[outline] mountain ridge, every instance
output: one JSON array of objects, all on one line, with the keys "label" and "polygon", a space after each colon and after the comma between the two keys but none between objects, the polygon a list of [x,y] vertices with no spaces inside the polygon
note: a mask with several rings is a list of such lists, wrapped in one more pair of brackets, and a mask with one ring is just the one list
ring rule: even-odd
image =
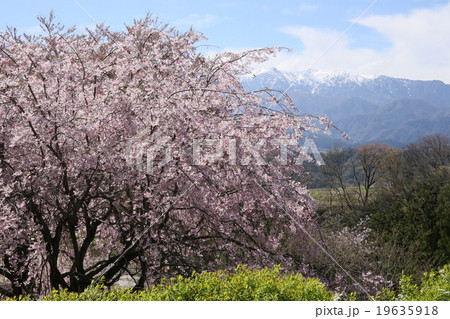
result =
[{"label": "mountain ridge", "polygon": [[[243,86],[248,90],[255,90],[265,88],[287,91],[296,106],[300,111],[316,115],[325,115],[350,136],[352,143],[357,144],[387,141],[392,145],[403,145],[414,141],[421,136],[438,133],[450,134],[450,85],[437,80],[431,81],[411,80],[391,77],[382,75],[376,76],[353,75],[344,72],[338,73],[329,73],[318,71],[296,72],[283,72],[276,69],[257,73],[254,77],[246,77],[242,79]],[[332,137],[339,143],[339,136]]]}]

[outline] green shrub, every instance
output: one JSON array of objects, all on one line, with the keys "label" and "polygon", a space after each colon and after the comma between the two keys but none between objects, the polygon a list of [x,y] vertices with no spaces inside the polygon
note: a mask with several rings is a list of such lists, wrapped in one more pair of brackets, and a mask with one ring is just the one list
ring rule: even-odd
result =
[{"label": "green shrub", "polygon": [[[69,292],[65,290],[59,291],[55,290],[43,299],[49,301],[172,301],[176,300],[193,301],[223,300],[228,301],[276,300],[283,301],[328,301],[337,298],[318,279],[306,278],[299,274],[281,274],[279,266],[260,270],[250,269],[245,266],[239,266],[235,272],[222,271],[195,273],[189,278],[179,277],[166,280],[150,289],[137,292],[130,289],[118,288],[108,289],[101,285],[93,285],[81,293]],[[410,276],[403,276],[400,282],[400,290],[397,296],[393,290],[383,289],[375,298],[376,300],[433,301],[450,301],[450,263],[437,271],[433,271],[424,274],[420,285],[413,284]],[[32,300],[31,296],[9,299],[10,300]],[[348,296],[347,300],[357,300],[356,292]]]},{"label": "green shrub", "polygon": [[411,277],[407,276],[403,276],[400,282],[400,292],[398,300],[413,301],[450,301],[450,264],[448,264],[438,271],[433,271],[424,274],[420,286],[411,283]]},{"label": "green shrub", "polygon": [[190,278],[179,277],[166,280],[148,290],[134,292],[130,289],[115,288],[111,290],[107,290],[101,285],[92,286],[82,293],[72,293],[65,290],[61,291],[55,291],[50,295],[43,300],[61,301],[76,300],[106,301],[119,300],[123,301],[142,300],[165,301],[173,300],[198,301],[218,300],[235,301],[270,300],[310,300],[314,301],[325,300],[333,300],[333,295],[318,279],[306,278],[299,274],[281,274],[279,266],[258,270],[250,269],[245,266],[239,266],[235,272],[220,271],[212,272],[194,273]]},{"label": "green shrub", "polygon": [[444,265],[444,267],[437,271],[433,271],[423,274],[420,285],[414,284],[412,281],[412,276],[402,276],[402,277],[399,283],[399,291],[397,296],[394,291],[388,289],[384,289],[376,295],[376,300],[385,301],[391,301],[395,300],[406,301],[450,301],[450,264]]}]

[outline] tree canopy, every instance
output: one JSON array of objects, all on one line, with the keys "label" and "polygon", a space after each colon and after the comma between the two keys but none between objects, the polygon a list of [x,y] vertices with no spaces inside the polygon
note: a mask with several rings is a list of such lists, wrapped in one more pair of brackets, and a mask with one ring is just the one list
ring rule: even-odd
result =
[{"label": "tree canopy", "polygon": [[[328,129],[332,125],[326,119],[299,115],[287,96],[267,90],[247,92],[241,87],[240,76],[250,73],[252,64],[264,61],[279,49],[271,48],[206,56],[197,49],[201,35],[192,30],[183,33],[162,24],[150,17],[137,21],[123,31],[113,32],[104,24],[82,33],[58,24],[51,13],[50,18],[39,18],[45,33],[35,36],[18,34],[12,27],[0,33],[0,262],[0,293],[7,296],[49,293],[52,288],[82,291],[94,280],[102,279],[106,286],[114,284],[125,273],[135,279],[135,288],[141,288],[166,276],[188,275],[193,271],[230,269],[241,263],[258,266],[277,263],[302,267],[303,261],[288,252],[293,242],[301,248],[306,236],[298,226],[313,227],[312,218],[315,205],[304,186],[290,176],[302,174],[302,167],[284,164],[279,141],[302,138],[305,131],[317,131],[315,119]],[[270,109],[273,104],[281,105],[281,112]],[[220,147],[220,156],[211,156]]]}]

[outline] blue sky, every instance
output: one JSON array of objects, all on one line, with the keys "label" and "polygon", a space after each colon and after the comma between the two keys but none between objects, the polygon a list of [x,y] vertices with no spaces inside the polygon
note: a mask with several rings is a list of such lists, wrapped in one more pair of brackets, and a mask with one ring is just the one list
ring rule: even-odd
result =
[{"label": "blue sky", "polygon": [[[185,1],[177,0],[146,1],[132,0],[89,1],[85,0],[21,0],[9,1],[4,0],[0,14],[0,29],[4,29],[6,25],[16,27],[20,32],[38,33],[36,15],[45,15],[53,9],[58,20],[69,26],[76,25],[82,27],[95,25],[90,15],[97,21],[111,25],[113,29],[118,29],[149,12],[161,20],[183,30],[192,26],[209,38],[207,43],[213,46],[210,51],[231,50],[235,51],[268,46],[284,46],[294,49],[291,53],[282,53],[267,63],[263,68],[274,67],[287,71],[301,71],[311,67],[328,72],[343,72],[376,75],[382,74],[399,77],[427,80],[438,79],[450,84],[450,0],[378,0],[364,16],[355,21],[375,0],[320,0],[316,1],[270,0],[218,0],[214,1],[196,0]],[[340,36],[353,22],[352,27],[335,43]],[[77,2],[87,11],[89,15],[81,9]],[[334,42],[333,47],[323,53]]]}]

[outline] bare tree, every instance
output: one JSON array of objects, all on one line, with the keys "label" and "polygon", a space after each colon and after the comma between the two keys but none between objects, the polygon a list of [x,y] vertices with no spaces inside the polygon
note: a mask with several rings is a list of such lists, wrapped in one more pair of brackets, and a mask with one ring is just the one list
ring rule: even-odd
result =
[{"label": "bare tree", "polygon": [[431,177],[433,173],[442,167],[450,165],[450,138],[448,135],[438,134],[423,137],[416,142],[408,145],[405,150],[404,154],[407,165],[405,169],[410,178],[416,178],[414,177],[424,178]]},{"label": "bare tree", "polygon": [[357,185],[358,201],[363,207],[367,204],[370,194],[370,190],[379,180],[383,173],[382,167],[383,163],[383,158],[387,155],[390,148],[387,144],[374,143],[376,144],[369,144],[358,147],[351,161],[352,165],[354,179]]},{"label": "bare tree", "polygon": [[[339,198],[339,202],[343,205],[344,203],[348,208],[352,208],[354,206],[351,194],[349,192],[348,187],[351,186],[349,182],[348,176],[349,168],[349,162],[353,154],[353,150],[349,148],[343,149],[334,149],[327,152],[324,156],[324,160],[326,164],[321,169],[321,173],[327,176],[327,183],[329,186],[331,192],[336,194]],[[329,198],[332,198],[333,193]],[[332,202],[329,203],[332,205]]]}]

